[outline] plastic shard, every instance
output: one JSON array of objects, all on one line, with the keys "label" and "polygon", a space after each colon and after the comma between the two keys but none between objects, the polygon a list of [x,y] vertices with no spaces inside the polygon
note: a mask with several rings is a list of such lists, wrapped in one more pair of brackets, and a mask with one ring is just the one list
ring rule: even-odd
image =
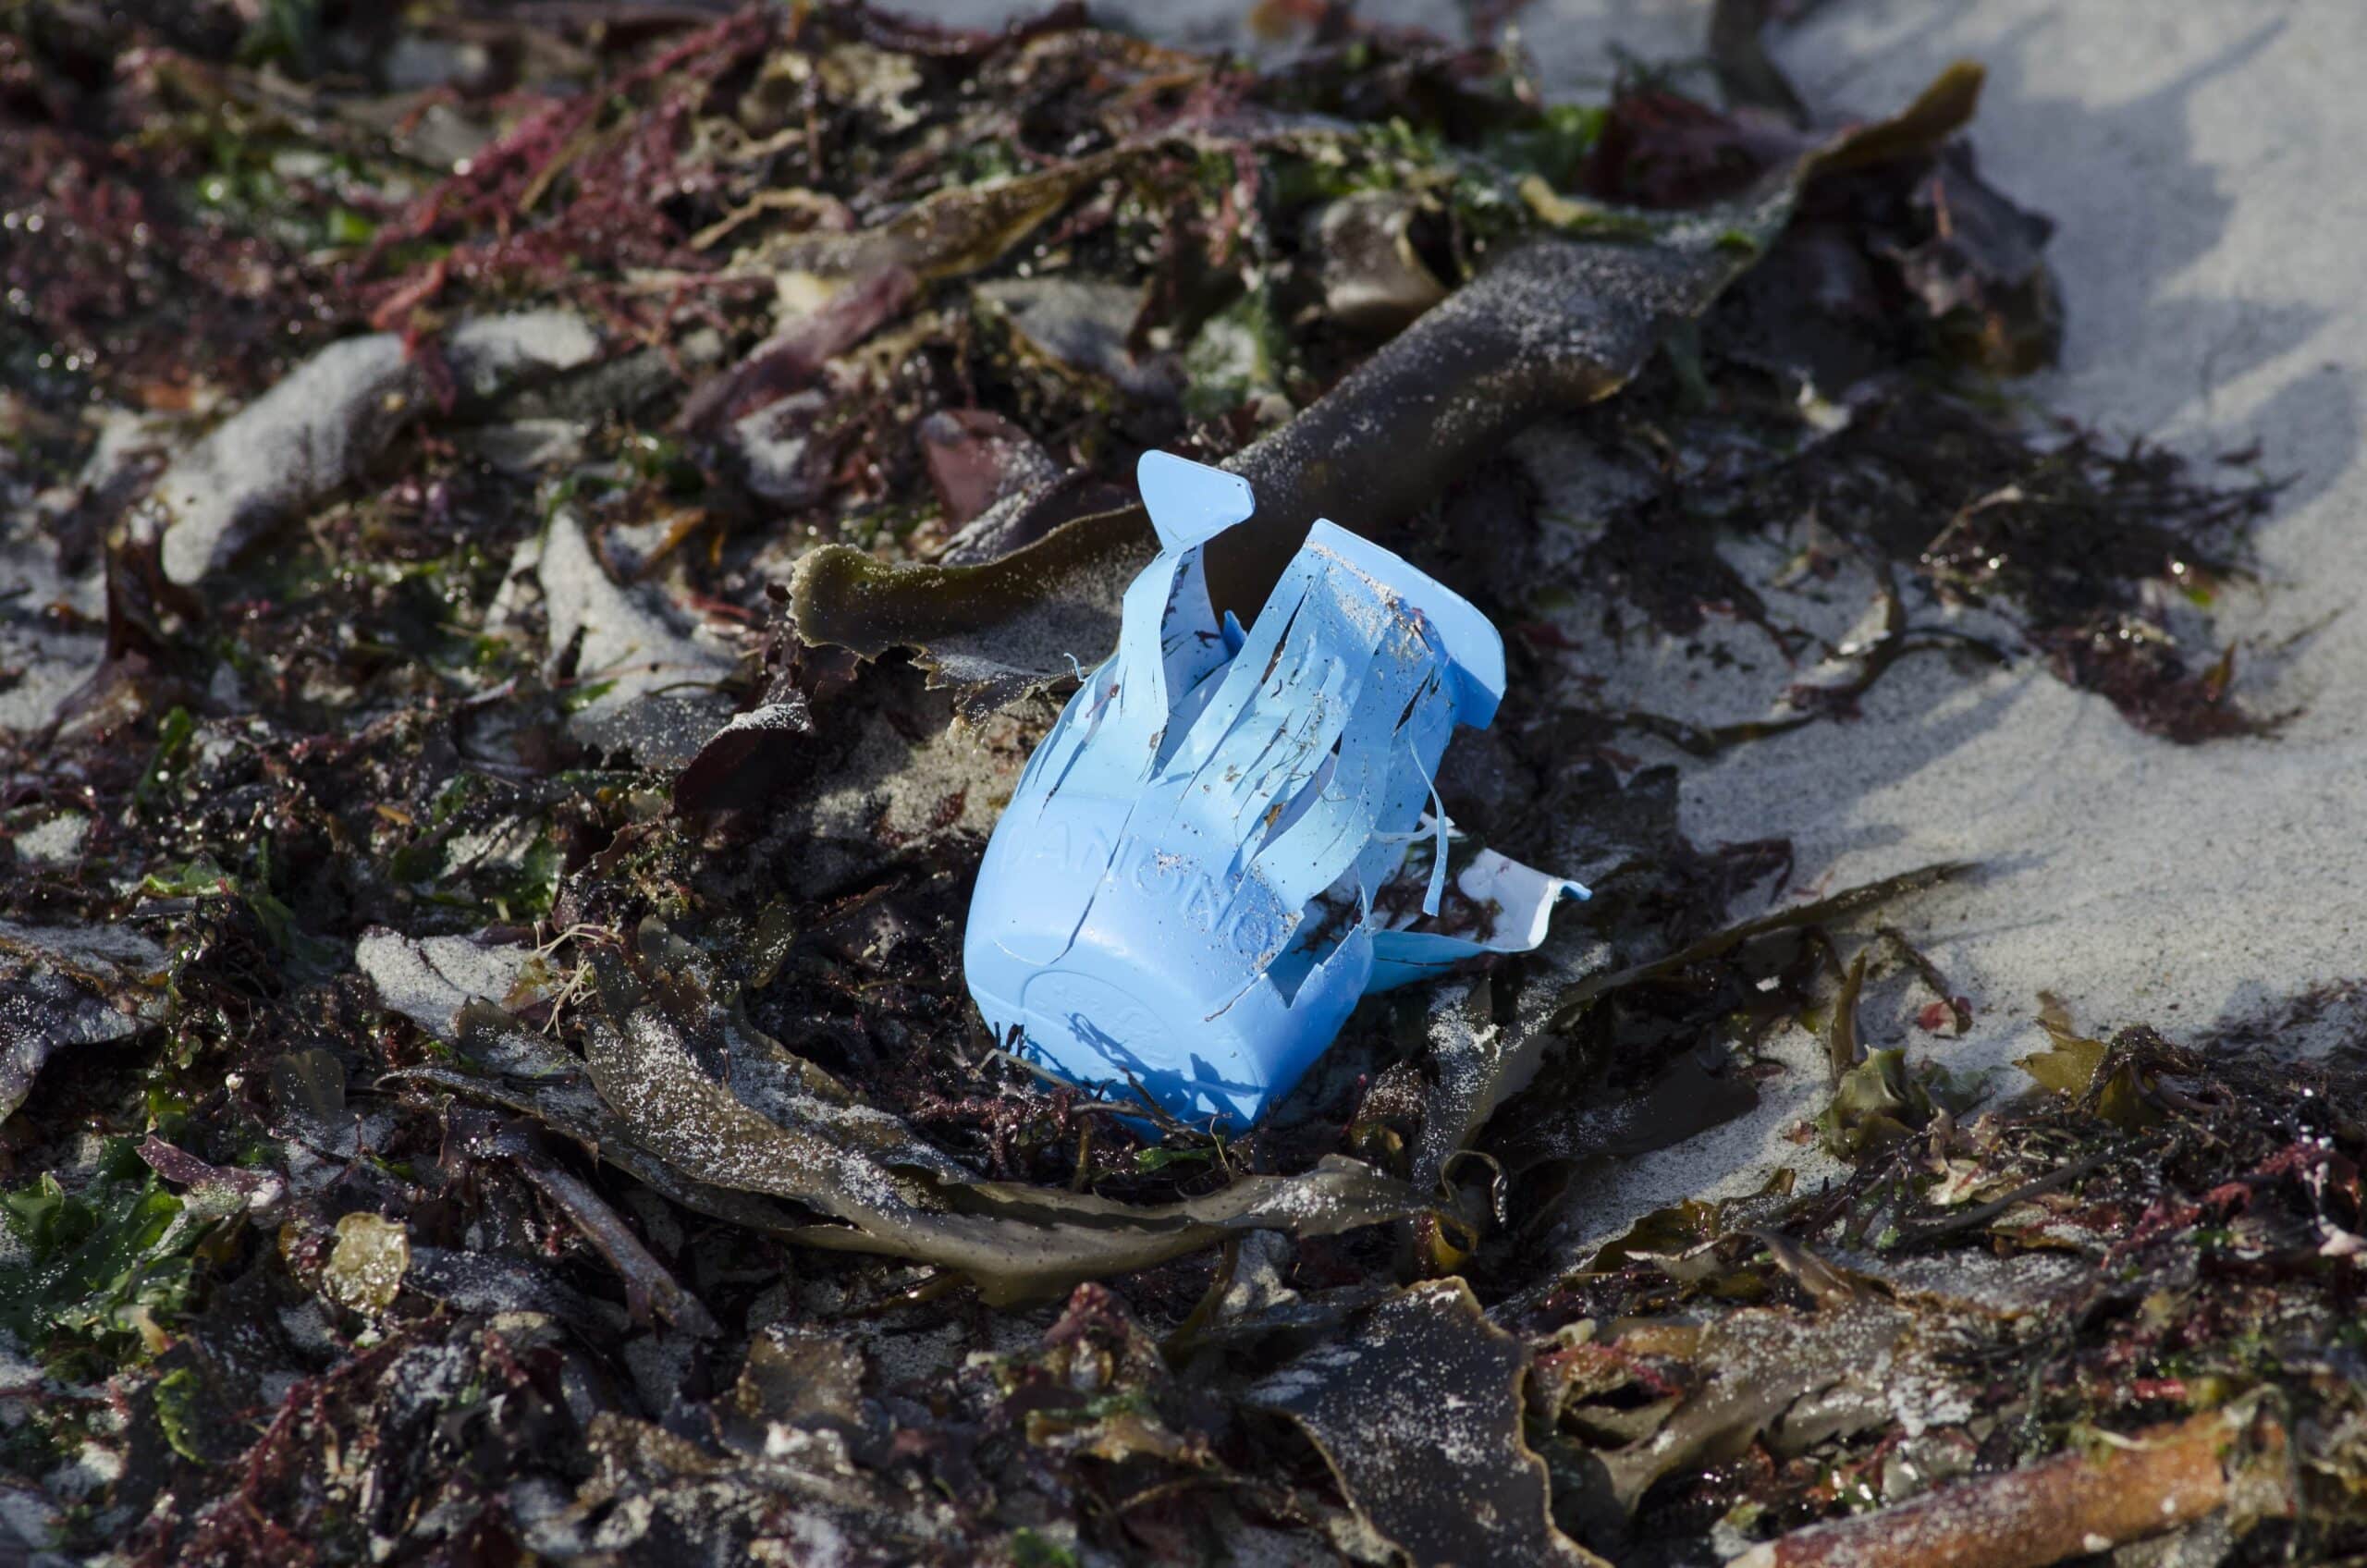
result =
[{"label": "plastic shard", "polygon": [[1124,594],[1117,651],[1087,675],[1032,758],[989,842],[971,907],[963,957],[970,989],[990,1027],[1030,1060],[1079,1084],[1141,1088],[1177,1118],[1248,1123],[1289,1090],[1332,1040],[1359,997],[1428,976],[1482,952],[1528,950],[1543,940],[1551,906],[1584,887],[1453,841],[1431,780],[1454,726],[1489,724],[1505,687],[1502,639],[1468,602],[1392,554],[1327,521],[1318,521],[1249,629],[1212,608],[1202,570],[1201,546],[1256,509],[1245,480],[1154,451],[1141,458],[1137,480],[1162,547]]}]

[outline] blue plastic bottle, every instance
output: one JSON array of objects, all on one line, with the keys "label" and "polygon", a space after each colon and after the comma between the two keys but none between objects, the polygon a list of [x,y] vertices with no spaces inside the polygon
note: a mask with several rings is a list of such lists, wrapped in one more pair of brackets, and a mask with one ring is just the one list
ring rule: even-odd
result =
[{"label": "blue plastic bottle", "polygon": [[1156,451],[1141,458],[1137,478],[1162,550],[1125,593],[1118,650],[1087,676],[1032,758],[989,842],[971,906],[963,959],[972,996],[1000,1039],[1069,1081],[1130,1096],[1130,1080],[1179,1119],[1247,1124],[1288,1091],[1331,1043],[1360,996],[1426,976],[1479,952],[1524,950],[1542,940],[1551,903],[1587,889],[1482,851],[1455,879],[1470,934],[1405,928],[1412,912],[1377,913],[1374,900],[1421,847],[1431,852],[1421,913],[1438,917],[1448,890],[1447,829],[1431,781],[1454,725],[1487,726],[1504,691],[1502,639],[1478,609],[1402,559],[1328,521],[1317,522],[1247,632],[1209,606],[1201,546],[1255,511],[1250,486],[1239,476]]}]

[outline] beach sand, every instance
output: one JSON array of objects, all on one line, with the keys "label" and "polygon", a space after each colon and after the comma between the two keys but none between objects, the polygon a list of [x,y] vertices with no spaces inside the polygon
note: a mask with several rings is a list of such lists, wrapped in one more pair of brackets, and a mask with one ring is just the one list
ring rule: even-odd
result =
[{"label": "beach sand", "polygon": [[[2137,733],[2102,698],[2071,691],[2027,661],[1982,679],[1911,660],[1873,691],[1858,721],[1744,746],[1685,776],[1684,825],[1698,841],[1788,835],[1803,878],[1844,887],[1938,859],[1971,858],[1982,872],[1913,906],[1913,935],[1979,1011],[1968,1038],[1923,1045],[1953,1068],[1997,1066],[2044,1044],[2033,1020],[2041,988],[2057,993],[2090,1031],[2146,1021],[2176,1039],[2274,1023],[2300,994],[2366,974],[2367,864],[2355,829],[2367,815],[2367,621],[2351,610],[2367,581],[2359,534],[2367,485],[2357,434],[2367,335],[2359,292],[2367,200],[2357,165],[2367,113],[2350,73],[2367,55],[2367,9],[2342,1],[2167,7],[2137,0],[1981,0],[1954,6],[1839,0],[1778,44],[1778,57],[1810,104],[1878,109],[1903,101],[1951,58],[1979,59],[1991,73],[1974,138],[1985,174],[2017,200],[2051,214],[2067,329],[2060,368],[2024,386],[2037,401],[2117,435],[2143,435],[2202,457],[2259,444],[2262,468],[2293,482],[2256,536],[2260,583],[2222,595],[2217,631],[2238,641],[2238,699],[2291,717],[2275,736],[2179,746]],[[1819,1098],[1812,1071],[1795,1071],[1752,1119],[1624,1170],[1598,1209],[1600,1227],[1680,1194],[1747,1190],[1801,1152],[1783,1139],[1784,1118]],[[1603,12],[1649,31],[1636,47],[1676,46],[1666,30],[1695,7],[1570,6],[1529,12],[1526,31],[1578,69],[1580,17]],[[2322,1047],[2360,1015],[2337,996],[2312,1026],[2250,1032],[2299,1048]]]}]

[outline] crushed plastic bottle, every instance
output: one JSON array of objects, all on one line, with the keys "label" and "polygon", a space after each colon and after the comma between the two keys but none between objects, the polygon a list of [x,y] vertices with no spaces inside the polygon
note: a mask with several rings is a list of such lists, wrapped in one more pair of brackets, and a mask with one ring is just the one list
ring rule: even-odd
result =
[{"label": "crushed plastic bottle", "polygon": [[1162,548],[1125,593],[1117,652],[1085,677],[1028,765],[991,837],[971,905],[963,958],[971,993],[998,1038],[1065,1080],[1127,1096],[1134,1084],[1178,1119],[1246,1125],[1283,1096],[1331,1042],[1359,997],[1434,974],[1479,952],[1528,950],[1542,941],[1554,902],[1588,889],[1482,850],[1453,865],[1449,824],[1431,781],[1454,725],[1488,726],[1505,689],[1502,643],[1490,622],[1466,601],[1394,555],[1325,520],[1317,522],[1248,631],[1210,606],[1201,547],[1256,509],[1245,480],[1167,453],[1143,456],[1137,480]]}]

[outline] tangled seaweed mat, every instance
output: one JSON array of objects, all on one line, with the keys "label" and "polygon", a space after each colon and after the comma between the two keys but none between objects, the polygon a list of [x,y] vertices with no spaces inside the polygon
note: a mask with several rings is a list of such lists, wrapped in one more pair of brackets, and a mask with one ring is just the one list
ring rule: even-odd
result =
[{"label": "tangled seaweed mat", "polygon": [[[1959,67],[1894,121],[1816,129],[1756,51],[1756,6],[1719,7],[1717,105],[1630,68],[1602,104],[1543,104],[1504,54],[1354,26],[1257,71],[1051,17],[985,36],[863,10],[565,5],[509,16],[200,2],[2,14],[1,557],[28,592],[1,600],[0,1103],[1,1541],[111,1562],[1474,1561],[2042,1562],[2133,1540],[2189,1563],[2360,1551],[2358,1062],[2218,1061],[2046,1012],[2026,1100],[1947,1070],[1972,1008],[1907,935],[1937,867],[1824,898],[1795,896],[1785,843],[1692,844],[1677,827],[1682,769],[1777,728],[1827,727],[1843,766],[1853,702],[1905,653],[2047,662],[2177,741],[2252,727],[2206,606],[2269,489],[2010,420],[1981,378],[2042,362],[2057,325],[2038,219],[1981,181],[1959,136],[1980,78]],[[1437,781],[1456,819],[1598,889],[1538,953],[1364,1008],[1291,1101],[1237,1140],[1041,1082],[975,1031],[953,964],[977,850],[1075,655],[1103,647],[1143,532],[1119,481],[1150,446],[1235,464],[1274,505],[1219,585],[1246,613],[1318,510],[1368,525],[1514,631],[1505,711]],[[1788,1074],[1823,1085],[1793,1169],[1754,1197],[1679,1205],[1595,1245],[1605,1169],[1737,1117]],[[1607,711],[1576,633],[1688,642],[1710,624],[1744,626],[1801,679],[1763,717]],[[1504,438],[1551,416],[1601,459],[1602,516],[1549,520]],[[1701,657],[1705,693],[1742,692],[1742,661]],[[1829,632],[1817,605],[1875,611],[1871,634]]]}]

